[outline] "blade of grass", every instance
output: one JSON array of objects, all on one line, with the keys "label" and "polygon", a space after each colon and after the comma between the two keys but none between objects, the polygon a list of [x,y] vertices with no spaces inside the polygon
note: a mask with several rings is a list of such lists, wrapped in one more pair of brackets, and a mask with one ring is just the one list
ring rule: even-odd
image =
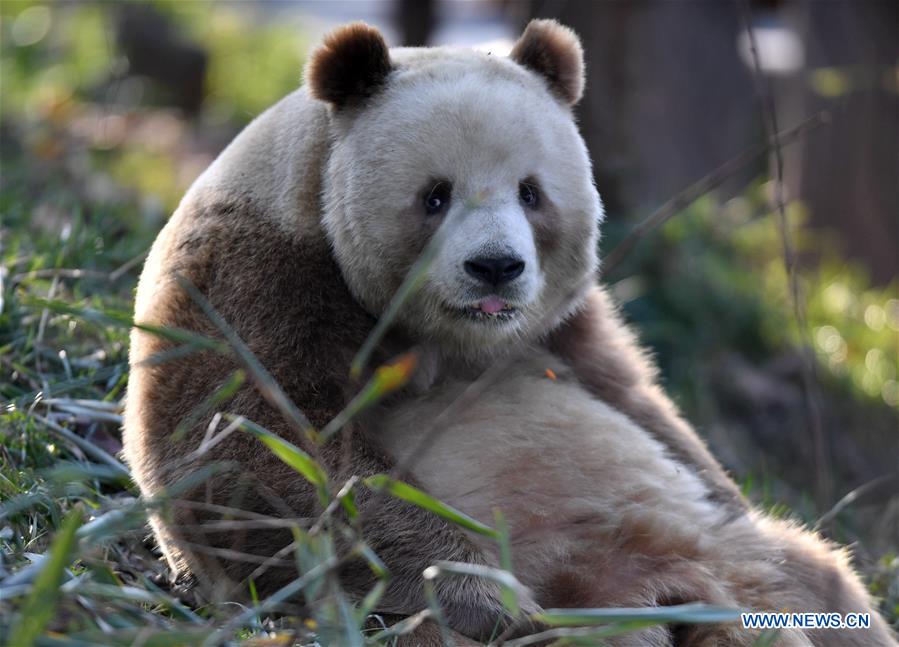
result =
[{"label": "blade of grass", "polygon": [[170,596],[163,591],[154,583],[149,578],[142,574],[141,577],[141,583],[149,590],[164,600],[171,610],[184,618],[194,624],[202,624],[206,621],[192,610],[182,604],[177,598]]},{"label": "blade of grass", "polygon": [[415,354],[410,352],[401,356],[389,364],[379,367],[372,378],[341,412],[330,421],[319,434],[319,442],[324,443],[340,430],[354,417],[386,396],[403,387],[411,377],[415,370],[417,363],[417,358]]},{"label": "blade of grass", "polygon": [[364,621],[375,609],[378,603],[385,592],[387,587],[387,582],[380,579],[364,598],[357,609],[357,618],[360,623]]},{"label": "blade of grass", "polygon": [[355,546],[354,551],[364,558],[365,558],[370,569],[379,578],[388,578],[390,575],[386,566],[372,548],[363,542],[360,542]]},{"label": "blade of grass", "polygon": [[80,632],[71,636],[54,635],[41,638],[39,647],[131,647],[135,645],[142,647],[187,647],[197,645],[211,634],[211,628],[165,628],[129,627],[112,631],[92,631]]},{"label": "blade of grass", "polygon": [[401,308],[411,295],[415,293],[425,279],[426,274],[443,243],[448,237],[451,230],[466,218],[486,199],[487,195],[479,194],[466,201],[462,210],[456,218],[445,220],[411,267],[383,313],[351,363],[350,376],[354,379],[360,378],[371,355],[398,315]]},{"label": "blade of grass", "polygon": [[[239,428],[253,435],[269,448],[276,456],[299,473],[318,489],[320,502],[326,509],[331,500],[327,485],[327,475],[315,460],[308,454],[288,441],[250,421],[244,419],[240,424]],[[236,416],[226,415],[226,419],[236,420]]]},{"label": "blade of grass", "polygon": [[554,647],[565,645],[580,645],[593,646],[606,644],[604,639],[634,632],[658,624],[653,622],[645,623],[630,623],[612,624],[601,627],[587,627],[557,628],[551,629],[516,639],[502,642],[505,647],[521,647],[537,644],[550,644]]},{"label": "blade of grass", "polygon": [[228,378],[225,383],[198,405],[177,425],[172,435],[173,440],[179,440],[205,415],[233,396],[244,383],[246,375],[242,369],[236,369]]},{"label": "blade of grass", "polygon": [[64,460],[50,467],[38,471],[39,474],[49,481],[58,486],[79,482],[94,481],[117,484],[127,489],[131,483],[130,477],[119,470],[95,463],[86,463]]},{"label": "blade of grass", "polygon": [[[513,573],[512,565],[510,541],[508,524],[499,508],[495,508],[494,513],[495,524],[497,535],[497,540],[500,550],[500,567],[505,571]],[[518,596],[515,588],[502,585],[501,590],[501,599],[504,605],[513,617],[517,617],[520,612],[520,606],[518,602]]]},{"label": "blade of grass", "polygon": [[434,584],[435,577],[428,577],[428,568],[423,574],[425,578],[424,587],[425,596],[431,615],[432,620],[437,624],[440,634],[442,644],[446,645],[453,644],[449,637],[449,627],[438,598]]},{"label": "blade of grass", "polygon": [[[128,365],[124,364],[115,364],[113,365],[105,366],[84,377],[58,382],[53,385],[53,392],[56,396],[72,391],[106,382],[111,378],[122,373]],[[33,403],[35,399],[43,395],[43,389],[39,388],[30,392],[22,394],[16,398],[16,403],[23,403],[23,406],[29,406]]]},{"label": "blade of grass", "polygon": [[497,531],[467,515],[430,496],[421,490],[405,483],[394,479],[385,474],[379,474],[363,479],[363,483],[374,491],[385,492],[395,497],[408,502],[433,513],[459,526],[488,537],[497,538]]},{"label": "blade of grass", "polygon": [[343,485],[335,496],[328,502],[327,506],[310,530],[309,534],[314,535],[320,532],[333,513],[338,507],[342,507],[352,522],[358,517],[358,511],[355,505],[352,494],[352,489],[359,480],[357,476],[353,476]]},{"label": "blade of grass", "polygon": [[415,630],[425,621],[432,618],[433,614],[430,609],[425,609],[396,623],[384,630],[379,631],[371,637],[371,642],[377,645],[381,645],[389,638],[393,638],[408,634]]},{"label": "blade of grass", "polygon": [[284,392],[274,378],[231,327],[212,306],[203,294],[185,277],[177,276],[178,283],[201,309],[213,325],[221,332],[247,372],[253,377],[257,387],[268,402],[298,429],[311,438],[316,438],[316,432],[314,427]]},{"label": "blade of grass", "polygon": [[359,619],[355,609],[345,595],[338,594],[333,604],[335,605],[340,625],[340,640],[336,642],[347,647],[363,647],[365,639],[361,631],[361,627],[362,623]]},{"label": "blade of grass", "polygon": [[185,492],[206,481],[213,476],[230,468],[229,463],[221,462],[205,466],[185,476],[173,485],[149,499],[139,499],[125,506],[110,511],[85,524],[77,530],[78,540],[96,542],[111,536],[117,537],[128,531],[145,527],[147,512],[162,507]]},{"label": "blade of grass", "polygon": [[[50,407],[50,415],[61,418],[76,418],[83,421],[93,421],[109,423],[113,423],[119,427],[122,423],[122,416],[119,414],[85,407],[81,407],[74,405],[62,405],[58,404]],[[48,404],[45,400],[40,404]]]},{"label": "blade of grass", "polygon": [[72,552],[76,544],[76,532],[81,524],[82,512],[81,507],[75,507],[66,516],[49,550],[49,555],[35,581],[31,592],[20,612],[18,625],[12,631],[9,644],[21,647],[31,647],[44,630],[54,615],[61,592],[60,587],[65,569],[69,563]]},{"label": "blade of grass", "polygon": [[302,592],[306,586],[330,572],[340,565],[341,561],[333,557],[322,562],[299,578],[294,580],[277,591],[267,598],[260,604],[245,610],[220,627],[203,642],[203,647],[213,647],[222,643],[226,637],[258,616],[268,612],[287,600]]},{"label": "blade of grass", "polygon": [[80,308],[59,300],[45,299],[37,297],[27,297],[22,300],[22,304],[30,307],[43,308],[57,313],[72,315],[83,321],[105,326],[114,326],[128,328],[134,328],[183,344],[189,344],[202,348],[226,354],[231,352],[228,344],[182,329],[135,322],[130,315],[111,311],[101,311],[91,308]]},{"label": "blade of grass", "polygon": [[563,609],[548,609],[536,615],[535,619],[554,626],[581,626],[591,624],[602,624],[628,622],[683,623],[687,624],[732,622],[739,621],[741,610],[732,608],[712,606],[700,603],[687,604],[663,607],[629,608]]},{"label": "blade of grass", "polygon": [[352,476],[338,492],[335,498],[339,500],[341,505],[351,522],[357,522],[359,515],[352,490],[358,481],[358,477]]},{"label": "blade of grass", "polygon": [[516,591],[522,591],[526,589],[513,574],[505,570],[482,565],[462,562],[439,561],[423,571],[423,577],[427,580],[433,580],[448,575],[456,575],[486,579],[492,581]]},{"label": "blade of grass", "polygon": [[75,399],[69,398],[44,398],[41,403],[48,405],[55,405],[61,407],[76,407],[88,409],[94,409],[111,413],[121,413],[123,407],[121,403],[101,400]]},{"label": "blade of grass", "polygon": [[37,414],[32,414],[34,419],[55,433],[78,447],[87,455],[102,463],[104,463],[119,473],[130,478],[130,471],[120,462],[109,454],[86,439],[81,437],[67,429]]}]

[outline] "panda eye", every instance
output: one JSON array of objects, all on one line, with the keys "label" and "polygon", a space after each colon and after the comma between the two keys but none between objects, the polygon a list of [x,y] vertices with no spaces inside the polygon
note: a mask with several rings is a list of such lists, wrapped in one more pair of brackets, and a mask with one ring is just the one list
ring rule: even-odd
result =
[{"label": "panda eye", "polygon": [[425,210],[428,215],[436,215],[444,211],[448,208],[451,199],[452,187],[451,183],[444,181],[440,181],[434,185],[424,197],[423,202]]},{"label": "panda eye", "polygon": [[537,186],[533,183],[529,181],[523,181],[519,183],[519,198],[525,206],[534,209],[538,208],[539,203],[539,192]]}]

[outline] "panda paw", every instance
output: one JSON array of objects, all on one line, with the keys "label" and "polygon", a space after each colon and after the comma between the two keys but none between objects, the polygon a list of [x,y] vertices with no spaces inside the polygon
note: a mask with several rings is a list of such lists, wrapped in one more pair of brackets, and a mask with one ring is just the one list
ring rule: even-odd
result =
[{"label": "panda paw", "polygon": [[441,599],[444,616],[448,625],[456,631],[482,641],[492,641],[500,637],[504,639],[524,636],[539,632],[545,628],[537,621],[532,618],[543,610],[526,590],[520,591],[518,596],[519,612],[515,617],[506,609],[502,602],[499,587],[485,587],[483,581],[470,582],[471,586],[454,587],[453,594],[449,599],[444,595],[437,595]]}]

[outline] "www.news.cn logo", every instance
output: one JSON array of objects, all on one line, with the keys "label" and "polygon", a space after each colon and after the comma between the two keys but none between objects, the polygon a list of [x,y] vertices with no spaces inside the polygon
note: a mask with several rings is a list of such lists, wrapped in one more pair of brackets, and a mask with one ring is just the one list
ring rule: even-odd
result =
[{"label": "www.news.cn logo", "polygon": [[865,629],[870,628],[870,613],[848,613],[844,615],[836,612],[821,613],[809,612],[790,613],[786,612],[750,612],[741,614],[742,628],[753,629]]}]

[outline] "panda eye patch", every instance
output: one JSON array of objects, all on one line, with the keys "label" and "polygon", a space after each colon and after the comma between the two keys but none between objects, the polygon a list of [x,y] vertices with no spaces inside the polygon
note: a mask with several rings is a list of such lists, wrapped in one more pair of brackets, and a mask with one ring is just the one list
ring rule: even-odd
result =
[{"label": "panda eye patch", "polygon": [[529,208],[536,209],[539,205],[539,190],[536,184],[531,180],[524,180],[519,183],[519,198],[524,205]]},{"label": "panda eye patch", "polygon": [[439,181],[424,195],[423,202],[425,210],[428,215],[436,215],[445,211],[448,207],[451,199],[452,189],[452,184],[447,181]]}]

